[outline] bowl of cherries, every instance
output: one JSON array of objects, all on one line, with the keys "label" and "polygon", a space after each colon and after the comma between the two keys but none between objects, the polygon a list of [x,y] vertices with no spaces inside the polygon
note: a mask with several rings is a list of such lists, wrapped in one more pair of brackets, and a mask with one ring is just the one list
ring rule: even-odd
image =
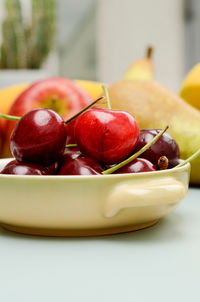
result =
[{"label": "bowl of cherries", "polygon": [[111,234],[136,230],[153,225],[163,216],[174,210],[187,193],[190,169],[189,159],[185,161],[179,160],[179,150],[177,144],[167,132],[167,128],[163,129],[139,129],[138,124],[134,117],[126,111],[111,110],[108,99],[108,108],[98,107],[95,101],[65,122],[53,109],[37,108],[20,117],[0,115],[2,117],[17,121],[9,143],[13,158],[0,160],[0,188],[1,192],[0,207],[0,225],[7,229],[18,232],[38,235],[59,236],[85,236]]}]

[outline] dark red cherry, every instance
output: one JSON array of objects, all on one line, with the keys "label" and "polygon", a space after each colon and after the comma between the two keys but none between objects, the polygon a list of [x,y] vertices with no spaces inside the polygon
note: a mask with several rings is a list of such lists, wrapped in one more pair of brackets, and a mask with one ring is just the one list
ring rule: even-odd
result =
[{"label": "dark red cherry", "polygon": [[40,165],[32,164],[15,163],[11,165],[7,165],[1,172],[1,174],[5,174],[22,175],[47,175],[46,169]]},{"label": "dark red cherry", "polygon": [[73,158],[70,160],[65,162],[63,166],[60,168],[59,175],[92,175],[101,174],[101,173],[103,170],[100,164],[95,160],[91,158],[83,156],[78,156],[80,157]]},{"label": "dark red cherry", "polygon": [[[58,168],[58,162],[56,162],[54,163],[49,166],[45,166],[45,167],[37,165],[40,168],[38,169],[43,169],[44,171],[45,176],[46,174],[49,175],[55,175]],[[13,160],[9,162],[4,168],[4,169],[14,164],[19,165],[23,164],[27,165],[25,163],[21,163],[16,160]]]},{"label": "dark red cherry", "polygon": [[[157,165],[158,160],[161,156],[165,156],[168,158],[169,164],[169,168],[171,168],[178,164],[179,160],[179,149],[177,144],[174,139],[173,139],[169,133],[165,132],[149,149],[142,154],[141,153],[141,157],[146,159],[153,163],[155,165]],[[134,151],[134,153],[141,149],[144,145],[150,142],[161,130],[157,129],[142,129],[144,130],[140,130],[140,136],[136,147]]]},{"label": "dark red cherry", "polygon": [[58,170],[68,162],[72,159],[74,159],[80,156],[81,154],[80,150],[78,148],[72,147],[74,148],[66,148],[65,151],[64,155],[61,157],[58,163]]},{"label": "dark red cherry", "polygon": [[114,172],[114,174],[134,173],[146,172],[155,171],[156,171],[156,166],[154,165],[149,161],[145,159],[141,158],[136,158],[136,159],[129,163],[123,167]]},{"label": "dark red cherry", "polygon": [[56,162],[50,165],[51,166],[46,166],[44,167],[39,165],[33,164],[31,164],[21,163],[16,160],[11,160],[4,168],[4,169],[10,166],[15,164],[16,165],[24,165],[30,167],[36,168],[42,171],[42,174],[47,175],[55,175],[57,171],[58,167],[58,162]]},{"label": "dark red cherry", "polygon": [[139,128],[137,122],[134,117],[130,114],[124,111],[120,111],[107,109],[103,108],[94,107],[86,111],[80,115],[78,120],[75,126],[75,135],[78,146],[81,152],[87,156],[91,157],[97,160],[102,163],[110,164],[119,162],[126,158],[133,150],[137,143],[139,136]]},{"label": "dark red cherry", "polygon": [[39,164],[47,166],[57,161],[63,154],[65,149],[66,139],[67,134],[66,131],[66,126],[64,121],[61,116],[52,110],[48,109],[40,108],[31,111],[24,115],[18,122],[13,132],[10,145],[11,151],[16,160],[20,162],[33,163]]}]

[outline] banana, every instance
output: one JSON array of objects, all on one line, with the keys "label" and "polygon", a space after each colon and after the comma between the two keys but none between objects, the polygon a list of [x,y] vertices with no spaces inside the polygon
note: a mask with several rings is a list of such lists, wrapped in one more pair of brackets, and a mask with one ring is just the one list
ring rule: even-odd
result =
[{"label": "banana", "polygon": [[18,85],[7,87],[3,89],[0,90],[0,108],[2,113],[7,113],[9,110],[11,106],[15,100],[18,96],[20,94],[28,87],[28,85],[27,83],[23,83]]}]

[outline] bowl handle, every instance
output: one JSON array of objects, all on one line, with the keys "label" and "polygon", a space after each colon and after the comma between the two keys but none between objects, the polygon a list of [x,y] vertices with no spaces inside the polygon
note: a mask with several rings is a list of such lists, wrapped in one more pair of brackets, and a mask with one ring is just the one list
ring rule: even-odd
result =
[{"label": "bowl handle", "polygon": [[141,207],[161,205],[172,205],[176,203],[185,197],[187,193],[187,187],[183,183],[173,177],[169,177],[165,178],[146,180],[146,179],[139,183],[133,180],[128,182],[119,184],[112,190],[107,198],[103,214],[107,218],[112,217],[116,215],[119,211],[126,208],[137,207]]}]

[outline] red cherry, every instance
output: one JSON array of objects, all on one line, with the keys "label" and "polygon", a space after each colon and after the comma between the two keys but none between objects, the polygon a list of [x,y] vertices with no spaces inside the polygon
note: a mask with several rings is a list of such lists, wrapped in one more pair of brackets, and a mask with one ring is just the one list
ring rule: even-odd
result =
[{"label": "red cherry", "polygon": [[17,163],[13,163],[15,164],[7,165],[1,172],[1,174],[5,174],[22,175],[47,175],[47,172],[45,168],[39,165],[33,164],[28,164],[20,163],[22,164]]},{"label": "red cherry", "polygon": [[145,159],[141,158],[137,158],[131,162],[127,164],[123,167],[114,172],[116,174],[133,173],[148,172],[152,171],[156,171],[156,167],[149,161]]},{"label": "red cherry", "polygon": [[58,170],[68,162],[71,160],[76,158],[80,156],[81,154],[81,152],[77,149],[79,148],[66,148],[65,151],[64,155],[61,158],[58,163]]},{"label": "red cherry", "polygon": [[133,116],[127,112],[94,107],[80,115],[75,127],[75,134],[77,142],[79,148],[82,153],[99,161],[103,163],[110,164],[119,162],[126,158],[133,150],[137,143],[139,136],[139,128],[137,122]]},{"label": "red cherry", "polygon": [[99,101],[104,97],[101,97],[97,99],[82,109],[77,113],[75,114],[78,116],[74,116],[72,120],[68,121],[67,122],[66,128],[67,134],[67,139],[66,143],[67,145],[70,144],[76,144],[75,129],[76,124],[79,118],[80,114],[92,106],[98,101]]},{"label": "red cherry", "polygon": [[31,111],[24,115],[18,122],[13,132],[10,145],[11,151],[16,160],[20,162],[33,163],[39,164],[47,166],[57,161],[62,154],[64,153],[66,140],[66,126],[64,120],[57,113],[52,110],[48,109],[39,108]]},{"label": "red cherry", "polygon": [[[38,166],[38,168],[44,170],[44,174],[47,175],[45,174],[50,175],[55,175],[58,167],[58,162],[56,162],[54,163],[49,166],[43,167],[44,166],[34,165],[32,163],[32,166],[36,166],[34,167]],[[26,165],[31,166],[31,164],[29,164],[21,163],[16,160],[13,160],[9,162],[4,168],[4,169],[14,164],[17,165],[25,164]]]},{"label": "red cherry", "polygon": [[58,174],[61,175],[92,175],[101,174],[101,173],[103,170],[101,166],[98,162],[91,158],[83,156],[78,156],[80,157],[73,158],[70,160],[65,162],[61,168]]},{"label": "red cherry", "polygon": [[[157,165],[158,161],[161,156],[165,156],[168,158],[169,164],[169,168],[173,167],[179,163],[179,149],[177,144],[174,139],[173,139],[169,133],[165,132],[157,141],[156,143],[155,143],[142,154],[141,157],[146,159],[150,161],[155,165]],[[142,129],[144,130],[140,130],[140,134],[138,142],[134,152],[136,152],[141,149],[144,145],[150,142],[161,130],[157,129]]]}]

